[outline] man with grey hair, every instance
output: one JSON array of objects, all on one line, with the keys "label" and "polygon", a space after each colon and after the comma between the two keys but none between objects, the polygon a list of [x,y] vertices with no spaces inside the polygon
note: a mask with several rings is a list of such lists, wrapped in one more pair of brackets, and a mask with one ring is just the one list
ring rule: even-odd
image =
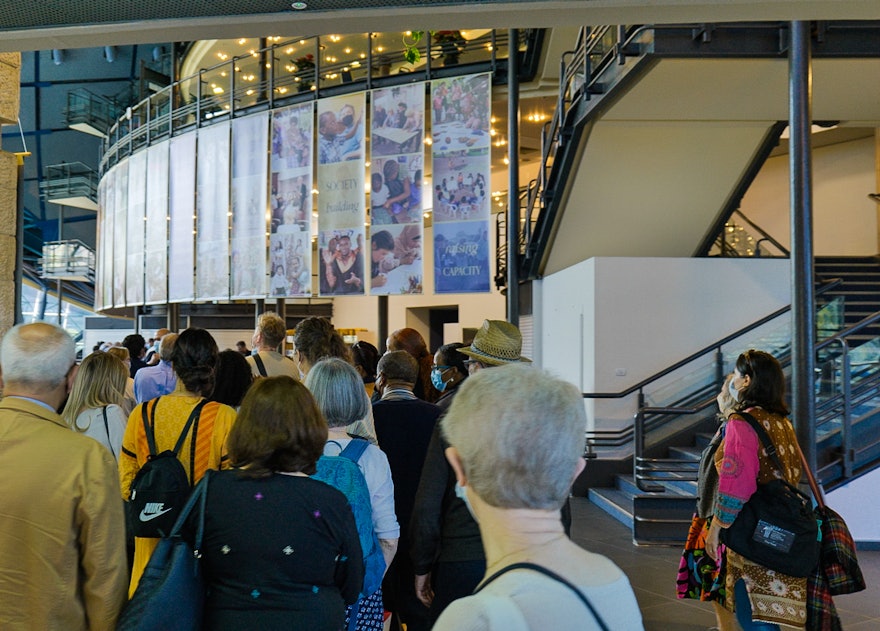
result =
[{"label": "man with grey hair", "polygon": [[166,333],[159,342],[158,354],[159,360],[157,364],[139,370],[134,376],[134,393],[137,405],[157,397],[172,393],[176,387],[177,377],[171,365],[171,358],[178,335],[174,333]]},{"label": "man with grey hair", "polygon": [[53,325],[41,322],[16,326],[7,332],[0,344],[0,369],[3,378],[4,398],[0,403],[0,478],[5,481],[0,512],[0,628],[6,630],[61,629],[68,631],[98,631],[114,629],[119,611],[125,601],[128,573],[125,554],[125,528],[116,463],[110,451],[89,436],[71,431],[56,411],[63,405],[72,385],[76,370],[74,342],[68,333]]},{"label": "man with grey hair", "polygon": [[448,606],[434,626],[435,631],[484,630],[510,628],[538,630],[550,628],[561,631],[590,631],[608,628],[637,631],[643,628],[639,607],[626,575],[611,560],[578,547],[565,535],[559,512],[576,477],[583,471],[586,418],[582,396],[577,387],[541,370],[517,363],[477,372],[462,385],[442,422],[442,431],[451,446],[445,452],[456,475],[460,494],[478,523],[486,553],[486,575],[474,595],[457,600]]},{"label": "man with grey hair", "polygon": [[253,354],[246,358],[250,366],[254,377],[261,377],[287,375],[295,379],[300,380],[300,374],[297,366],[293,360],[281,354],[278,350],[285,338],[287,333],[285,321],[274,311],[268,311],[259,316],[256,328],[252,338]]},{"label": "man with grey hair", "polygon": [[[376,387],[382,398],[372,406],[378,443],[388,458],[394,484],[395,509],[401,529],[399,549],[409,550],[408,528],[422,468],[430,439],[441,410],[436,405],[417,399],[413,393],[419,370],[418,362],[406,351],[390,351],[380,358],[377,368]],[[417,598],[414,587],[415,576],[410,556],[398,553],[390,567],[382,586],[387,609],[394,612],[410,631],[425,631],[429,628],[427,608]]]}]

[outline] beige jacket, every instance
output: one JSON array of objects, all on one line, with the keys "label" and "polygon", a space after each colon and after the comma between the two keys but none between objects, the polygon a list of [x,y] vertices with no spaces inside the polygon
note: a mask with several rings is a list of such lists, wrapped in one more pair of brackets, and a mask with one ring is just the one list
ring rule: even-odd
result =
[{"label": "beige jacket", "polygon": [[0,630],[93,631],[114,629],[118,614],[125,601],[128,580],[125,552],[125,528],[116,464],[110,452],[96,440],[72,431],[57,414],[31,400],[8,397],[0,402],[0,585]]}]

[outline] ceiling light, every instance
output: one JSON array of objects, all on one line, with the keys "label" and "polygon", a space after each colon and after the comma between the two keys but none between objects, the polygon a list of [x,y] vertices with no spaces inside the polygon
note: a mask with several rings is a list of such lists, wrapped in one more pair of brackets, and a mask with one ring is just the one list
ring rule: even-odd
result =
[{"label": "ceiling light", "polygon": [[291,8],[295,10],[303,10],[307,8],[307,3],[303,2],[294,2],[291,4]]}]

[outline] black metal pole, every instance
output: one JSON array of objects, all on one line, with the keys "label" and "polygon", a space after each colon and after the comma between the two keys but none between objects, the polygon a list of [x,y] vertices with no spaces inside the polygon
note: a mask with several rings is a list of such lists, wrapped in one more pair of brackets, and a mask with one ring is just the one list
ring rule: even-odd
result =
[{"label": "black metal pole", "polygon": [[514,325],[519,326],[519,271],[518,267],[519,251],[519,169],[519,72],[518,29],[510,29],[508,40],[508,169],[509,178],[508,193],[507,236],[507,318]]},{"label": "black metal pole", "polygon": [[812,104],[810,23],[806,21],[793,21],[790,26],[789,73],[790,143],[789,147],[790,163],[792,327],[792,416],[799,442],[810,467],[815,471],[816,466],[815,397],[814,392],[815,368],[815,305],[812,220],[811,109]]},{"label": "black metal pole", "polygon": [[383,353],[387,350],[386,343],[389,334],[388,325],[388,295],[380,295],[378,298],[378,335],[377,346],[380,352]]}]

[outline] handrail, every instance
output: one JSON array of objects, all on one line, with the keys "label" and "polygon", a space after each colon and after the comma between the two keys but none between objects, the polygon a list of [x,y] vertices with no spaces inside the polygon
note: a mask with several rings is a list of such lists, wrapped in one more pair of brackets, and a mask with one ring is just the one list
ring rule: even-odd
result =
[{"label": "handrail", "polygon": [[747,224],[755,230],[763,237],[761,240],[767,240],[783,253],[786,257],[790,255],[790,251],[763,229],[747,217],[740,209],[736,209],[734,212],[740,216]]},{"label": "handrail", "polygon": [[[673,372],[704,355],[712,351],[784,314],[791,310],[791,305],[787,305],[705,347],[670,366],[622,391],[614,393],[582,393],[583,398],[597,399],[602,398],[623,398],[643,388],[650,383],[659,379]],[[838,278],[826,282],[815,292],[818,296],[842,284],[843,280]]]},{"label": "handrail", "polygon": [[[238,55],[176,81],[132,106],[107,129],[100,163],[101,173],[141,146],[151,144],[152,139],[175,135],[180,130],[203,126],[206,120],[230,118],[259,106],[277,107],[284,104],[315,99],[324,94],[336,94],[349,91],[358,86],[362,89],[394,85],[456,74],[451,68],[432,61],[431,55],[443,53],[443,44],[427,37],[419,47],[425,64],[416,68],[402,67],[398,74],[387,75],[374,55],[372,38],[368,36],[367,60],[353,59],[328,63],[317,54],[321,35],[308,38],[296,37],[247,54]],[[463,52],[462,68],[484,65],[490,71],[496,70],[499,52],[518,53],[518,42],[508,42],[508,30],[493,30],[467,42],[468,46]],[[295,59],[286,64],[282,61],[300,52],[309,52],[306,47],[293,54],[284,50],[304,39],[315,39],[312,67],[300,66]],[[249,76],[246,82],[234,72],[237,63],[244,69],[242,61],[252,59],[271,60],[263,77]],[[231,68],[224,83],[219,81],[216,88],[207,92],[203,77]],[[540,40],[540,29],[523,29],[520,36],[530,47]],[[387,59],[404,59],[402,47],[400,51],[385,50],[380,54]]]}]

